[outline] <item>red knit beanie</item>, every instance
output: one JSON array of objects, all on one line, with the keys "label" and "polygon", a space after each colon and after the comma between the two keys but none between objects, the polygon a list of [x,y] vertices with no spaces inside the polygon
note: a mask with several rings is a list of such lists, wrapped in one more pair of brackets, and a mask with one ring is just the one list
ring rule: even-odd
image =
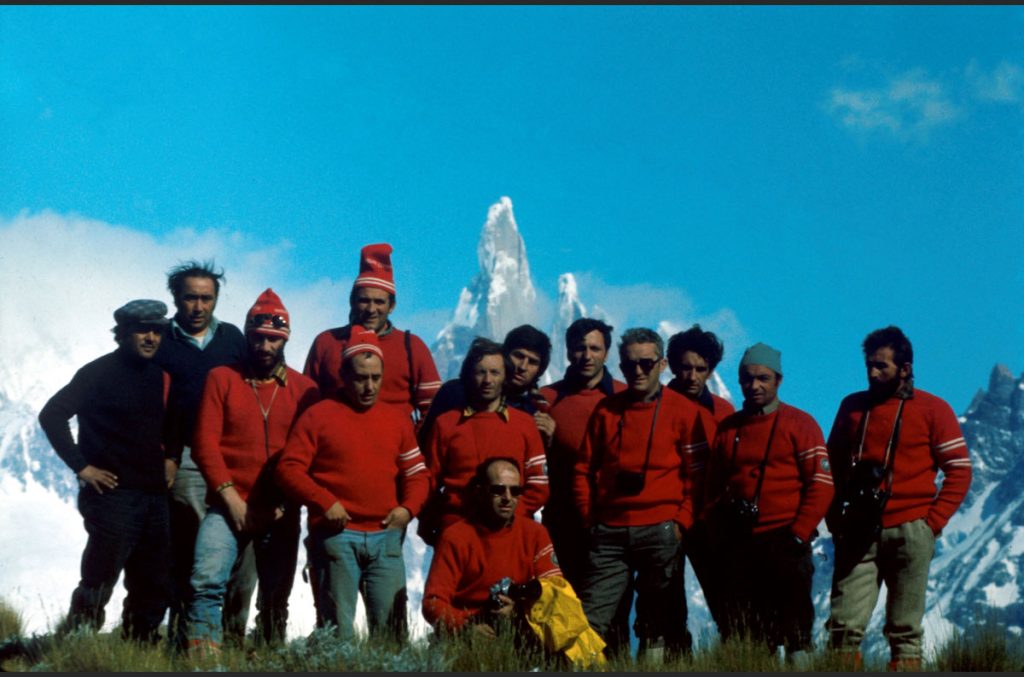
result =
[{"label": "red knit beanie", "polygon": [[349,341],[342,351],[342,359],[343,362],[361,353],[368,352],[375,354],[383,361],[384,357],[377,335],[374,331],[366,329],[356,324],[352,329]]},{"label": "red knit beanie", "polygon": [[383,290],[394,296],[395,288],[393,272],[390,256],[393,250],[389,244],[383,243],[366,245],[362,248],[360,258],[360,272],[354,283],[352,288],[363,287],[370,287]]},{"label": "red knit beanie", "polygon": [[288,312],[278,296],[271,288],[267,288],[258,298],[246,316],[245,333],[253,332],[273,336],[280,336],[287,339],[290,335],[290,321]]}]

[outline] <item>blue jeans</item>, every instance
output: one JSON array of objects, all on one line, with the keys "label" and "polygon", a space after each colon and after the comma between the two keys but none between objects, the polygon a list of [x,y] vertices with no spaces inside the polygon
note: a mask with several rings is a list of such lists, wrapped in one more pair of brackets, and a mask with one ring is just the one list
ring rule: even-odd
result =
[{"label": "blue jeans", "polygon": [[399,613],[404,613],[405,605],[398,602],[406,598],[406,573],[402,551],[404,529],[386,529],[374,532],[347,530],[337,533],[316,530],[306,539],[306,543],[316,599],[318,627],[335,626],[342,641],[349,641],[355,638],[353,623],[356,610],[357,594],[362,592],[367,614],[368,629],[371,635],[387,632],[397,635],[400,627]]},{"label": "blue jeans", "polygon": [[300,527],[298,509],[290,508],[263,533],[253,534],[235,532],[226,508],[219,506],[209,508],[200,526],[197,536],[191,582],[193,595],[188,614],[190,640],[205,639],[219,644],[223,642],[222,612],[228,580],[240,551],[252,542],[258,579],[257,608],[257,628],[264,642],[283,642],[288,614],[288,601],[295,574]]},{"label": "blue jeans", "polygon": [[127,638],[150,641],[156,638],[158,629],[167,608],[168,554],[168,513],[166,496],[137,490],[118,488],[100,494],[87,485],[81,488],[78,499],[79,510],[84,519],[88,539],[81,561],[81,579],[72,596],[69,614],[60,630],[68,630],[79,625],[88,625],[98,630],[104,623],[105,609],[120,574],[124,570],[124,584],[128,593],[124,602],[122,634]]},{"label": "blue jeans", "polygon": [[602,638],[608,634],[624,595],[629,594],[632,582],[637,593],[635,630],[643,651],[648,646],[655,646],[661,642],[672,652],[689,651],[692,640],[687,629],[687,610],[683,574],[683,545],[676,538],[672,521],[666,521],[659,524],[629,527],[617,527],[598,524],[591,528],[588,556],[583,572],[579,596],[590,625]]},{"label": "blue jeans", "polygon": [[[206,500],[207,485],[191,457],[190,449],[186,446],[170,497],[170,567],[171,585],[170,612],[168,620],[168,638],[173,646],[184,650],[187,631],[187,616],[192,596],[190,581],[194,559],[196,539],[199,527],[207,511]],[[252,544],[242,549],[228,580],[223,609],[224,632],[228,640],[239,643],[243,641],[248,620],[251,600],[256,587],[257,577]]]}]

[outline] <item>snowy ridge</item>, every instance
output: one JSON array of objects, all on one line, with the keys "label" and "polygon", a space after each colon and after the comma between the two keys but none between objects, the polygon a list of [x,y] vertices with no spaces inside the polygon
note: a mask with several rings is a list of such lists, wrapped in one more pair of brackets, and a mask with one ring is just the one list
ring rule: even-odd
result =
[{"label": "snowy ridge", "polygon": [[478,335],[500,341],[510,329],[523,324],[536,324],[536,293],[530,275],[525,246],[514,217],[511,199],[503,197],[490,207],[481,234],[477,250],[479,270],[469,284],[460,292],[458,303],[451,319],[437,336],[432,351],[442,380],[455,377],[469,344]]}]

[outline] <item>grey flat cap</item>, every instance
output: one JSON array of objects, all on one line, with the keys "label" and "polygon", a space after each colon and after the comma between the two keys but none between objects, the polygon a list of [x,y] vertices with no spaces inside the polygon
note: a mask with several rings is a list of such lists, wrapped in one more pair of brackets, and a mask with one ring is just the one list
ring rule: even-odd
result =
[{"label": "grey flat cap", "polygon": [[115,321],[119,325],[133,325],[142,324],[162,326],[169,324],[169,320],[165,317],[168,311],[166,304],[158,300],[138,299],[129,302],[113,312]]}]

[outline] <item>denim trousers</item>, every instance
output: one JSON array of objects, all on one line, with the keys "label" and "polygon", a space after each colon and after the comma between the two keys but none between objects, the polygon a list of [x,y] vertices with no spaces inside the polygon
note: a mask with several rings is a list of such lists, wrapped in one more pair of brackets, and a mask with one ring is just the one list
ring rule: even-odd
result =
[{"label": "denim trousers", "polygon": [[826,626],[832,647],[841,650],[858,651],[880,592],[880,584],[884,581],[887,589],[886,620],[883,631],[889,641],[892,660],[920,659],[923,633],[922,623],[925,607],[928,572],[935,548],[935,536],[923,518],[881,530],[879,536],[868,544],[860,547],[847,547],[843,538],[837,541],[835,551],[836,562],[831,593],[831,614]]},{"label": "denim trousers", "polygon": [[367,532],[349,529],[337,533],[315,528],[306,540],[306,544],[315,594],[319,627],[334,626],[343,642],[355,639],[354,621],[358,593],[362,592],[367,618],[368,629],[372,637],[383,633],[398,636],[403,625],[398,615],[405,613],[406,575],[403,553],[404,529],[395,529]]},{"label": "denim trousers", "polygon": [[167,590],[168,572],[168,519],[167,500],[165,494],[118,488],[99,493],[87,484],[81,488],[78,498],[78,508],[83,517],[88,538],[81,562],[81,580],[72,595],[69,614],[61,630],[67,630],[82,624],[99,629],[105,621],[105,608],[122,571],[127,592],[122,615],[122,635],[128,638],[150,641],[155,639],[168,604]]},{"label": "denim trousers", "polygon": [[[170,537],[171,541],[170,560],[170,612],[168,620],[168,634],[172,644],[184,649],[187,632],[187,614],[192,597],[191,578],[198,529],[207,511],[206,500],[207,486],[190,454],[190,450],[186,446],[170,497]],[[239,644],[243,642],[250,609],[251,600],[256,587],[257,577],[253,548],[251,542],[244,547],[229,576],[223,607],[223,625],[226,639]]]},{"label": "denim trousers", "polygon": [[188,640],[206,639],[218,644],[223,642],[223,608],[228,580],[240,552],[249,542],[253,545],[258,582],[257,605],[257,628],[260,638],[267,643],[283,641],[288,614],[288,600],[295,575],[300,528],[298,508],[291,507],[264,532],[255,534],[235,531],[226,507],[209,508],[200,526],[197,537],[191,581],[193,595],[188,614]]},{"label": "denim trousers", "polygon": [[584,567],[579,596],[589,623],[600,636],[606,637],[611,629],[624,595],[630,594],[631,585],[636,587],[636,618],[634,627],[642,649],[662,642],[671,651],[688,651],[692,642],[687,627],[687,607],[684,582],[683,544],[676,538],[673,520],[653,525],[617,527],[598,524],[591,528],[587,561]]}]

